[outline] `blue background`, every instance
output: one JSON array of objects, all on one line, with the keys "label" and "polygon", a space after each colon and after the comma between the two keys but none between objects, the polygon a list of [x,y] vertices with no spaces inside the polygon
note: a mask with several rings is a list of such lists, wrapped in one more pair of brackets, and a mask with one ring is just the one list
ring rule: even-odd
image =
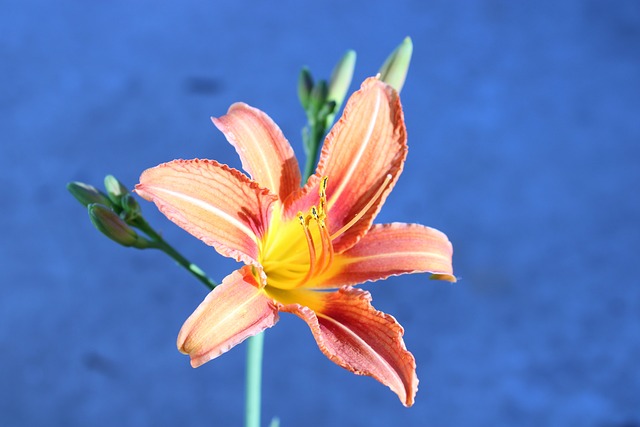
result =
[{"label": "blue background", "polygon": [[[65,192],[66,181],[77,180],[97,184],[110,172],[132,187],[142,170],[173,158],[213,158],[239,168],[236,154],[208,119],[225,113],[231,103],[242,100],[269,112],[302,156],[299,133],[305,119],[296,97],[296,76],[304,64],[323,77],[348,47],[357,50],[359,60],[352,90],[367,76],[375,73],[386,56],[407,34],[414,38],[414,60],[402,95],[411,146],[405,171],[378,220],[427,223],[446,232],[454,244],[457,285],[428,281],[426,275],[404,276],[368,285],[377,308],[394,315],[406,329],[405,342],[417,359],[420,388],[414,408],[404,409],[394,394],[371,378],[357,377],[332,364],[319,351],[305,323],[288,314],[266,334],[263,419],[280,416],[283,426],[499,426],[640,426],[640,292],[637,269],[640,246],[640,3],[633,1],[464,1],[178,2],[123,0],[106,2],[4,1],[0,18],[0,189],[0,361],[0,426],[109,426],[240,425],[242,418],[245,345],[194,371],[174,346],[179,327],[205,295],[207,290],[160,253],[119,247],[93,229],[83,209]],[[144,213],[175,245],[217,279],[237,266],[164,219],[145,201]]]}]

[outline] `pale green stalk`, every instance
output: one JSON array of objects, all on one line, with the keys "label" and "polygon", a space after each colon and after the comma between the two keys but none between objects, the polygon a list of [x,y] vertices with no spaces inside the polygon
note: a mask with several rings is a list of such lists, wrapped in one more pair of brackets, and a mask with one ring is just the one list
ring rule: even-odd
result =
[{"label": "pale green stalk", "polygon": [[[245,411],[245,427],[260,427],[261,413],[261,390],[262,364],[264,340],[264,331],[248,339],[247,355],[246,376]],[[312,152],[307,152],[307,157],[302,182],[306,182],[309,177],[313,172],[321,142],[326,132],[326,128],[319,129],[309,123],[309,127],[314,130],[307,136],[311,140],[305,141],[306,147],[313,147]],[[279,425],[279,420],[273,419],[271,425]],[[332,126],[330,122],[327,127]]]},{"label": "pale green stalk", "polygon": [[148,235],[151,239],[150,246],[161,250],[175,260],[179,265],[183,267],[188,271],[212,291],[217,285],[217,283],[207,276],[204,271],[195,264],[189,261],[163,239],[160,234],[155,231],[142,217],[140,217],[131,222],[133,225]]},{"label": "pale green stalk", "polygon": [[264,339],[264,331],[248,339],[246,374],[245,411],[245,427],[259,427],[261,418],[261,390],[262,368],[263,349]]}]

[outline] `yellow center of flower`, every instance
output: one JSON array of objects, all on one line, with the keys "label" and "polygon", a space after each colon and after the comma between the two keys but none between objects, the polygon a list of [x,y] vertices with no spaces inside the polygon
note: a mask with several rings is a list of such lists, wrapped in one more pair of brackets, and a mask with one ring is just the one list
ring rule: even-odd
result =
[{"label": "yellow center of flower", "polygon": [[326,191],[328,180],[326,176],[322,178],[319,188],[319,203],[310,207],[306,214],[300,211],[297,215],[297,220],[283,221],[281,207],[275,209],[269,229],[262,243],[260,259],[261,264],[267,277],[267,286],[283,289],[292,289],[306,285],[313,287],[314,282],[330,270],[334,257],[333,241],[346,232],[364,216],[379,198],[393,177],[389,173],[376,192],[355,216],[343,226],[333,233],[329,233],[327,211],[328,207]]}]

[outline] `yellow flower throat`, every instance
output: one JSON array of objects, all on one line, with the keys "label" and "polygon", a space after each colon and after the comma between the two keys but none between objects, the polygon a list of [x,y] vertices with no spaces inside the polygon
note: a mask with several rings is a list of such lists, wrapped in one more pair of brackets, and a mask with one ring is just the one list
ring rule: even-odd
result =
[{"label": "yellow flower throat", "polygon": [[328,180],[327,176],[323,177],[320,183],[318,204],[311,206],[306,214],[301,211],[297,213],[297,220],[282,221],[281,205],[274,209],[270,226],[262,242],[259,261],[267,277],[267,286],[282,289],[291,289],[303,286],[313,287],[323,275],[330,273],[334,258],[333,241],[352,227],[360,218],[366,214],[374,203],[382,194],[392,177],[389,173],[376,192],[356,215],[337,231],[330,233],[328,227],[328,205],[326,192]]}]

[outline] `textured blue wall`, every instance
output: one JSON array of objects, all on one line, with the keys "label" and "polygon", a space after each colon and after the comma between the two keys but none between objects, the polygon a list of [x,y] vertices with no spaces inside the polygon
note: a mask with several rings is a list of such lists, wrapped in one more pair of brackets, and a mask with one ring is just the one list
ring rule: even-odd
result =
[{"label": "textured blue wall", "polygon": [[[377,308],[394,315],[406,329],[405,340],[417,359],[420,388],[414,408],[405,409],[388,389],[369,378],[355,377],[323,358],[304,322],[287,314],[266,336],[263,420],[279,415],[283,426],[496,426],[640,426],[640,292],[637,267],[640,248],[640,3],[634,1],[322,2],[117,1],[5,2],[0,15],[0,189],[0,426],[99,426],[241,425],[245,345],[194,371],[174,347],[178,329],[206,293],[204,288],[159,253],[120,248],[94,231],[81,207],[67,195],[63,184],[74,179],[97,184],[110,172],[132,186],[143,169],[176,158],[213,158],[239,168],[237,156],[208,118],[223,114],[232,102],[245,101],[270,113],[298,150],[304,116],[296,101],[296,78],[302,64],[327,77],[336,59],[349,47],[359,52],[355,84],[375,72],[390,50],[408,34],[414,39],[414,61],[402,95],[411,146],[404,174],[378,220],[420,222],[445,230],[454,244],[456,274],[463,279],[455,285],[427,281],[425,276],[404,276],[369,285]],[[167,237],[216,278],[225,276],[236,266],[167,221],[147,202],[142,208]]]}]

